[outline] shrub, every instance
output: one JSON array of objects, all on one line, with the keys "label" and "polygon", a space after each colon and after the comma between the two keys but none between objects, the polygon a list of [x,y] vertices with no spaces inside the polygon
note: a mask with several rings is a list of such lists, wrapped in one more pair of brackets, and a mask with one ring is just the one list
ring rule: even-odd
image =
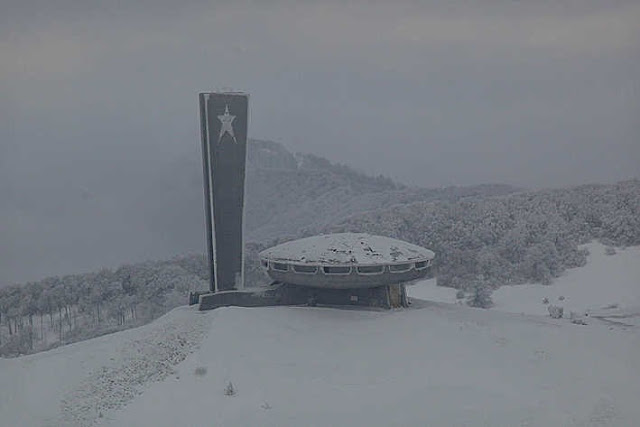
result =
[{"label": "shrub", "polygon": [[224,392],[225,395],[228,396],[232,396],[236,394],[236,391],[232,383],[232,382],[229,381],[226,386]]},{"label": "shrub", "polygon": [[491,296],[492,290],[488,283],[484,279],[481,274],[477,279],[473,281],[471,286],[470,293],[467,303],[471,307],[488,309],[493,306],[493,302]]},{"label": "shrub", "polygon": [[559,319],[563,317],[564,308],[560,306],[550,305],[548,307],[549,316],[555,319]]}]

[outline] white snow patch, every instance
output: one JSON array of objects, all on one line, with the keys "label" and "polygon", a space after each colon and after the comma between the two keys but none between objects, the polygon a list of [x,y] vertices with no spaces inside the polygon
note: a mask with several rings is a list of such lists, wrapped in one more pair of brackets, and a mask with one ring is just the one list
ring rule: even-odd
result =
[{"label": "white snow patch", "polygon": [[436,302],[449,303],[456,303],[456,296],[457,290],[449,287],[437,286],[435,278],[432,278],[415,282],[415,283],[407,285],[407,292],[410,297]]},{"label": "white snow patch", "polygon": [[381,236],[377,236],[364,233],[338,233],[334,234],[319,235],[287,242],[268,249],[260,253],[260,257],[272,260],[291,261],[303,263],[338,264],[360,264],[364,265],[408,262],[420,260],[429,260],[434,257],[434,253],[427,249],[399,240]]},{"label": "white snow patch", "polygon": [[624,312],[640,312],[640,247],[632,247],[625,249],[618,249],[615,255],[605,255],[605,245],[594,242],[584,246],[590,251],[587,264],[583,267],[569,270],[550,285],[534,284],[502,287],[493,292],[494,309],[511,312],[541,315],[547,315],[547,306],[542,302],[546,297],[550,304],[562,306],[567,314],[571,312],[601,315],[609,314],[620,315]]},{"label": "white snow patch", "polygon": [[[571,312],[607,321],[612,324],[640,326],[640,247],[631,247],[624,249],[617,249],[616,255],[605,255],[606,246],[596,242],[581,246],[590,252],[587,264],[583,267],[568,270],[550,285],[532,284],[502,287],[493,292],[492,297],[494,303],[493,310],[544,316],[549,316],[548,305],[563,306],[566,318]],[[408,293],[410,297],[437,302],[456,303],[456,289],[436,286],[435,278],[421,281],[407,287]]]}]

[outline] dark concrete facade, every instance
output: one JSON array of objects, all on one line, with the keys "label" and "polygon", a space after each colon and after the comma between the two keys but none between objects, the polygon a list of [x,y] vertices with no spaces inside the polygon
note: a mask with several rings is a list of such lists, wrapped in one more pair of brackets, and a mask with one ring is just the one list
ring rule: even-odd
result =
[{"label": "dark concrete facade", "polygon": [[405,285],[401,284],[359,289],[324,289],[278,283],[269,287],[250,290],[221,292],[195,295],[190,299],[192,304],[199,302],[199,310],[208,310],[226,306],[254,307],[288,305],[331,306],[353,306],[385,309],[408,306],[408,302]]},{"label": "dark concrete facade", "polygon": [[413,267],[414,263],[407,263],[412,267],[405,271],[395,272],[391,272],[388,266],[378,266],[383,269],[381,273],[377,274],[366,274],[358,273],[357,266],[350,266],[350,271],[346,274],[326,274],[322,266],[317,266],[317,272],[312,274],[296,273],[293,266],[289,266],[288,271],[279,271],[269,267],[268,275],[275,280],[286,283],[294,283],[299,285],[325,289],[334,288],[343,288],[356,289],[363,288],[378,287],[396,283],[412,281],[426,277],[431,273],[431,264],[421,269],[417,269]]},{"label": "dark concrete facade", "polygon": [[248,119],[248,95],[240,93],[200,93],[199,96],[200,106],[205,203],[207,246],[208,260],[210,268],[210,291],[217,292],[243,288],[244,242],[244,232],[243,227],[244,215],[245,174]]}]

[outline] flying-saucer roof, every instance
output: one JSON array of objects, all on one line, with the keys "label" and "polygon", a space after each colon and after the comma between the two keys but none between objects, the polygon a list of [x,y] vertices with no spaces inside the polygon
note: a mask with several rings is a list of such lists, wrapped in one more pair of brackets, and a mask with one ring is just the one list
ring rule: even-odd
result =
[{"label": "flying-saucer roof", "polygon": [[306,264],[333,265],[339,264],[358,265],[367,265],[390,264],[434,259],[434,252],[416,245],[395,239],[362,233],[339,233],[337,234],[320,235],[287,242],[268,249],[260,253],[260,258],[276,261]]}]

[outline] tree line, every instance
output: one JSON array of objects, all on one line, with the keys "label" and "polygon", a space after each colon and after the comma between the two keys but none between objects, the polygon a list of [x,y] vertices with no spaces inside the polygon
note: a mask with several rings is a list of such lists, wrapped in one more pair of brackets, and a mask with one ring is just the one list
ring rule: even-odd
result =
[{"label": "tree line", "polygon": [[0,288],[0,356],[9,356],[30,353],[132,327],[147,323],[177,306],[185,303],[189,290],[207,288],[204,256],[192,255],[165,261],[148,262],[122,266],[114,270],[103,269],[95,273],[50,277],[40,281]]},{"label": "tree line", "polygon": [[465,198],[457,201],[442,201],[401,205],[354,216],[326,230],[331,232],[350,231],[366,232],[402,239],[436,251],[437,279],[439,285],[461,289],[472,288],[480,281],[491,288],[507,285],[527,283],[549,284],[567,269],[584,265],[588,253],[578,246],[596,238],[611,246],[627,246],[640,245],[640,182],[636,179],[611,185],[586,185],[567,189],[534,191],[494,197]]},{"label": "tree line", "polygon": [[[401,204],[357,214],[328,227],[309,227],[298,231],[298,238],[321,232],[365,232],[402,239],[436,251],[437,280],[439,285],[453,287],[467,292],[471,306],[486,306],[490,304],[490,291],[500,286],[532,282],[549,284],[567,269],[584,265],[588,253],[579,246],[596,238],[611,246],[640,246],[640,180],[632,180],[610,185],[587,185],[568,189],[527,192],[498,196],[473,196],[450,200]],[[204,255],[189,255],[162,261],[153,261],[100,270],[94,273],[52,277],[40,281],[0,288],[0,356],[26,354],[144,324],[185,303],[190,290],[208,289],[208,271]],[[245,255],[245,279],[248,286],[266,285],[269,280],[260,267],[257,253],[279,241],[247,244]]]}]

